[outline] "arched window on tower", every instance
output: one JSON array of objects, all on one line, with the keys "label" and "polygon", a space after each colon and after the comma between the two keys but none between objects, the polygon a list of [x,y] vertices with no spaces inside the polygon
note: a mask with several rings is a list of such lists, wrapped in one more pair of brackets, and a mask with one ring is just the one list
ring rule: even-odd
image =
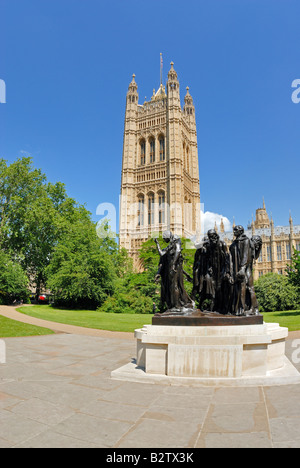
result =
[{"label": "arched window on tower", "polygon": [[165,139],[163,135],[162,134],[159,138],[159,148],[160,158],[160,162],[165,161]]},{"label": "arched window on tower", "polygon": [[144,139],[140,141],[140,161],[142,166],[145,165],[146,161],[146,143]]},{"label": "arched window on tower", "polygon": [[155,200],[154,193],[152,193],[152,192],[148,194],[148,224],[149,226],[154,225],[154,204]]},{"label": "arched window on tower", "polygon": [[158,194],[159,213],[159,224],[165,224],[165,193],[164,191],[160,191]]},{"label": "arched window on tower", "polygon": [[155,142],[154,138],[151,138],[150,141],[150,163],[154,163],[155,161]]},{"label": "arched window on tower", "polygon": [[186,169],[189,174],[190,171],[190,161],[189,148],[187,145],[186,150]]},{"label": "arched window on tower", "polygon": [[144,195],[142,194],[138,196],[138,226],[144,226],[144,218],[145,204]]},{"label": "arched window on tower", "polygon": [[193,226],[193,208],[192,203],[190,198],[188,201],[188,225],[190,230],[192,230]]},{"label": "arched window on tower", "polygon": [[277,260],[280,261],[282,260],[282,249],[280,244],[278,244],[277,247]]}]

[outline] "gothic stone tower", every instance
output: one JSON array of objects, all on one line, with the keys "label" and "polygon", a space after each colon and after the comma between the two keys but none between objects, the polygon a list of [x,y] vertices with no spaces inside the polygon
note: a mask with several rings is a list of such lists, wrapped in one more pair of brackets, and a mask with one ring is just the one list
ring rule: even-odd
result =
[{"label": "gothic stone tower", "polygon": [[120,246],[125,247],[138,264],[138,251],[142,242],[167,230],[171,230],[175,234],[179,236],[198,240],[200,235],[200,194],[197,138],[194,103],[188,88],[184,101],[184,107],[181,109],[180,96],[180,88],[177,74],[172,63],[165,88],[162,84],[157,92],[153,89],[153,95],[150,101],[140,105],[138,101],[138,89],[134,74],[127,93],[124,135],[120,209]]}]

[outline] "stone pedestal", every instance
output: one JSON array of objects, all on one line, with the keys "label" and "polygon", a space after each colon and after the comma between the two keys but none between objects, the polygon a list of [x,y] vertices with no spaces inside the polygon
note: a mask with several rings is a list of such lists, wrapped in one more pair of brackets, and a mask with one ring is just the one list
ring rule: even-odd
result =
[{"label": "stone pedestal", "polygon": [[265,385],[291,383],[300,383],[300,375],[285,356],[285,340],[288,335],[288,329],[280,327],[277,323],[268,324],[263,323],[254,325],[216,326],[183,326],[161,325],[147,325],[135,332],[137,343],[136,361],[114,372],[112,376],[116,378],[124,378],[128,380],[172,383],[176,384],[225,385]]},{"label": "stone pedestal", "polygon": [[137,342],[137,365],[145,369],[146,373],[158,374],[181,377],[228,378],[236,378],[248,376],[265,376],[270,371],[284,367],[285,345],[285,340],[288,334],[288,330],[276,324],[263,324],[261,325],[253,325],[198,327],[159,326],[147,325],[142,330],[136,330],[135,335]]}]

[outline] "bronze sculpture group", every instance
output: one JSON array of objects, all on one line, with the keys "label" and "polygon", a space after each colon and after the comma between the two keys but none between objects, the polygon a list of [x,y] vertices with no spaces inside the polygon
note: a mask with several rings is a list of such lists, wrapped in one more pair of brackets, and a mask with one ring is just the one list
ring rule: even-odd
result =
[{"label": "bronze sculpture group", "polygon": [[[186,291],[184,285],[184,275],[181,239],[168,231],[162,235],[168,246],[162,250],[156,238],[155,240],[160,257],[159,267],[156,280],[161,279],[161,303],[166,306],[167,310],[164,314],[183,314],[192,313],[199,310],[226,315],[242,316],[259,315],[258,304],[254,289],[253,272],[254,261],[258,259],[262,246],[262,240],[260,236],[254,236],[250,239],[245,235],[243,226],[234,226],[234,233],[235,238],[228,250],[225,243],[215,230],[209,230],[206,236],[200,244],[196,246],[196,250],[193,268],[193,278],[187,278],[194,283],[190,297]],[[198,299],[198,308],[194,305]]]}]

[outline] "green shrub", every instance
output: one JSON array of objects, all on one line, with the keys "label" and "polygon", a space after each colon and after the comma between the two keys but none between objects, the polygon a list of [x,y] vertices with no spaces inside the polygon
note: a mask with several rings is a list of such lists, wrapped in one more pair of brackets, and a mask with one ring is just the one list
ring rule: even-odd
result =
[{"label": "green shrub", "polygon": [[105,302],[101,308],[101,312],[111,313],[142,314],[148,314],[152,313],[153,309],[153,302],[150,297],[144,296],[138,292],[134,290],[128,293],[120,292],[112,297],[107,298]]},{"label": "green shrub", "polygon": [[294,252],[292,258],[291,264],[287,268],[288,277],[291,284],[292,283],[298,290],[300,295],[300,252],[295,249],[294,248]]},{"label": "green shrub", "polygon": [[255,291],[259,303],[259,307],[262,312],[269,312],[289,310],[297,310],[300,306],[300,300],[298,290],[294,285],[290,283],[288,277],[274,273],[270,273],[259,278],[255,283]]},{"label": "green shrub", "polygon": [[25,273],[20,265],[16,262],[11,260],[10,256],[2,251],[0,251],[0,304],[11,304],[15,301],[19,301],[28,302],[29,294],[29,284],[28,279]]}]

